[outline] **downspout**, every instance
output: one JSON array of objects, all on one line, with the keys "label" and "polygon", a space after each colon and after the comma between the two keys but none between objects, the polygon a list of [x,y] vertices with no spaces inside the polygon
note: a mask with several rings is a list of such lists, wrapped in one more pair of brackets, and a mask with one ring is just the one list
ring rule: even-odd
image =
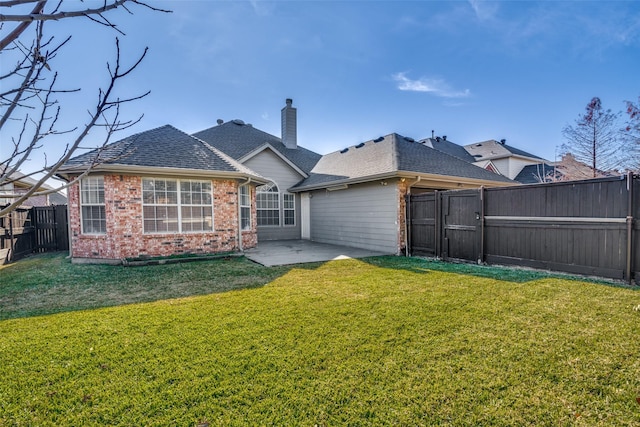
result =
[{"label": "downspout", "polygon": [[409,230],[408,223],[408,217],[407,213],[408,209],[407,203],[409,203],[409,197],[411,193],[411,187],[417,184],[421,181],[421,176],[417,176],[416,181],[412,183],[407,186],[405,209],[405,214],[404,212],[405,219],[404,223],[405,233],[404,235],[405,239],[405,256],[408,257],[409,255],[409,249],[408,228]]},{"label": "downspout", "polygon": [[[248,184],[252,181],[250,176],[245,183],[239,184],[237,193],[238,201],[237,205],[238,207],[238,225],[237,230],[238,248],[239,252],[243,252],[242,233],[241,210],[241,200],[240,187]],[[248,197],[251,197],[250,192]]]}]

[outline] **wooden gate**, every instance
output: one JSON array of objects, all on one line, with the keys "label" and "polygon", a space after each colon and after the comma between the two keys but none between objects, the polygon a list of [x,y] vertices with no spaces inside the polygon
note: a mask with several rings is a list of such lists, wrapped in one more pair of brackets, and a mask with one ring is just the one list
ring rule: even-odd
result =
[{"label": "wooden gate", "polygon": [[442,246],[441,257],[446,260],[461,260],[482,262],[481,240],[482,232],[482,212],[481,193],[477,190],[447,192],[441,193],[441,202]]},{"label": "wooden gate", "polygon": [[51,251],[68,250],[69,246],[67,214],[67,205],[58,206],[32,207],[20,207],[9,214],[0,218],[0,265],[6,261],[14,261],[28,254]]},{"label": "wooden gate", "polygon": [[431,193],[425,193],[417,195],[411,195],[407,196],[407,209],[409,214],[408,221],[409,247],[412,254],[430,256],[439,256],[439,245],[437,244],[439,233],[438,196],[438,191]]}]

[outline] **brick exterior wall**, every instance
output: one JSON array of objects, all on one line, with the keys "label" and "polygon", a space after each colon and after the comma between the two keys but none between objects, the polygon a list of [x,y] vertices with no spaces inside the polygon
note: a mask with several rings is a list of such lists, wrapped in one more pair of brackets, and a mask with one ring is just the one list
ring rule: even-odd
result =
[{"label": "brick exterior wall", "polygon": [[[79,185],[71,186],[68,191],[68,203],[71,233],[71,252],[73,258],[87,258],[115,260],[145,256],[165,256],[194,253],[213,253],[239,251],[238,238],[238,182],[234,180],[213,180],[213,232],[203,232],[148,234],[143,234],[142,203],[142,180],[141,176],[119,175],[104,175],[105,196],[106,235],[91,235],[82,233],[81,226]],[[257,215],[255,207],[255,188],[251,187],[252,230],[242,232],[242,249],[254,247],[257,243]]]},{"label": "brick exterior wall", "polygon": [[398,254],[403,254],[405,250],[406,242],[406,200],[405,198],[407,194],[409,184],[406,180],[403,183],[401,179],[397,181],[398,195],[398,219],[397,224],[399,224],[398,235]]}]

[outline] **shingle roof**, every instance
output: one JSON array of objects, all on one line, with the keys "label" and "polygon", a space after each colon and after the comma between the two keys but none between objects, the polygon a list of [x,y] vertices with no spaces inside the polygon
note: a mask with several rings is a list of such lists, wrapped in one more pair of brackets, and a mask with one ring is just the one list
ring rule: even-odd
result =
[{"label": "shingle roof", "polygon": [[419,142],[445,153],[462,160],[472,163],[477,160],[462,146],[447,140],[440,138],[427,138]]},{"label": "shingle roof", "polygon": [[161,127],[136,134],[114,143],[108,145],[102,151],[93,150],[71,159],[59,170],[62,172],[89,165],[99,155],[100,165],[116,165],[189,169],[224,172],[235,172],[257,176],[259,175],[208,144],[177,129],[170,125],[166,125]]},{"label": "shingle roof", "polygon": [[524,167],[514,179],[514,180],[523,184],[530,184],[553,181],[561,176],[560,172],[557,171],[555,167],[546,163],[542,163],[540,164],[528,165]]},{"label": "shingle roof", "polygon": [[299,190],[326,185],[336,181],[364,179],[378,175],[402,172],[421,173],[439,175],[455,178],[466,178],[507,183],[514,183],[511,180],[429,147],[421,143],[394,133],[378,139],[365,142],[341,151],[334,152],[323,156],[313,169],[309,177],[292,188]]},{"label": "shingle roof", "polygon": [[467,145],[463,147],[474,157],[474,161],[477,161],[501,157],[507,157],[511,155],[516,155],[542,160],[542,158],[511,146],[494,140],[490,140]]},{"label": "shingle roof", "polygon": [[319,154],[299,146],[295,149],[289,149],[285,147],[280,138],[255,128],[254,127],[239,120],[234,120],[194,133],[194,136],[201,139],[237,160],[242,158],[268,144],[304,172],[308,174],[322,156]]}]

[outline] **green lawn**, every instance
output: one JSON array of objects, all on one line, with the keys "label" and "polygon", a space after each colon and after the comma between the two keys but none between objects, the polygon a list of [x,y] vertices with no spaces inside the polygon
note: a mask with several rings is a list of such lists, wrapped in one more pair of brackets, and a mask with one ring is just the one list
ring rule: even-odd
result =
[{"label": "green lawn", "polygon": [[153,267],[77,266],[58,255],[32,258],[0,270],[0,337],[0,426],[19,425],[198,425],[299,425],[306,426],[369,425],[640,426],[640,291],[633,289],[552,277],[538,273],[472,266],[454,266],[422,260],[390,257],[340,261],[292,268],[263,268],[241,258]]}]

